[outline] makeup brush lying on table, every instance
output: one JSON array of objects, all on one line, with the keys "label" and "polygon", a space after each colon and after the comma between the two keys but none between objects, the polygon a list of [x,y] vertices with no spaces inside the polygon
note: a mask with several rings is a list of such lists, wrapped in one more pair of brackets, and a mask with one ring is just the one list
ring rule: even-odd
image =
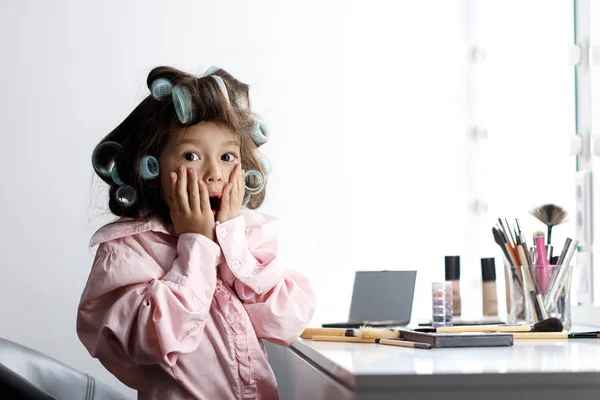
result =
[{"label": "makeup brush lying on table", "polygon": [[401,347],[424,349],[430,349],[434,346],[432,344],[409,341],[407,341],[401,338],[368,338],[354,337],[332,336],[322,336],[316,335],[311,338],[312,341],[334,342],[357,343],[371,343],[378,344]]},{"label": "makeup brush lying on table", "polygon": [[384,328],[371,328],[366,326],[358,329],[330,328],[306,328],[300,336],[303,339],[312,339],[316,336],[321,337],[325,336],[328,337],[350,337],[360,339],[372,339],[379,338],[377,339],[400,338],[401,336],[401,330]]},{"label": "makeup brush lying on table", "polygon": [[564,329],[563,323],[557,318],[552,317],[541,321],[532,325],[482,325],[460,326],[449,326],[433,328],[418,328],[414,331],[424,332],[447,333],[480,332],[505,332],[510,333],[517,332],[550,332],[554,333],[563,331]]},{"label": "makeup brush lying on table", "polygon": [[375,328],[365,326],[358,329],[328,328],[306,328],[303,332],[300,337],[304,339],[310,339],[314,341],[357,343],[375,343],[383,345],[424,349],[430,349],[434,346],[428,343],[424,343],[402,340],[401,335],[402,331],[397,329]]},{"label": "makeup brush lying on table", "polygon": [[514,339],[600,339],[600,331],[586,332],[573,332],[569,333],[565,331],[561,332],[533,332],[529,333],[523,332],[517,332],[511,333]]}]

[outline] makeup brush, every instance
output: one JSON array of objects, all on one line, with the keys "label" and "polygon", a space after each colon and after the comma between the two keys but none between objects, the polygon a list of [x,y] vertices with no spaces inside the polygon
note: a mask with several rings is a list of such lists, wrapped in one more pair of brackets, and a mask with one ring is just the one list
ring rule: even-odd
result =
[{"label": "makeup brush", "polygon": [[547,245],[551,245],[551,236],[553,227],[559,225],[565,221],[567,216],[567,212],[561,207],[553,204],[545,204],[530,211],[530,214],[547,226],[548,237],[547,238]]},{"label": "makeup brush", "polygon": [[[510,240],[503,229],[497,229],[498,234],[499,232],[498,238],[499,238],[497,242],[501,247],[505,249],[508,259],[514,267],[520,267],[521,264],[516,251]],[[495,236],[495,240],[497,239]]]},{"label": "makeup brush", "polygon": [[311,340],[316,342],[318,341],[333,342],[356,343],[375,343],[375,339],[372,338],[368,339],[357,337],[332,336],[331,336],[316,335],[311,338]]},{"label": "makeup brush", "polygon": [[425,343],[406,341],[402,339],[387,339],[381,338],[383,339],[375,339],[375,342],[384,345],[403,347],[422,349],[430,349],[434,346],[429,343]]},{"label": "makeup brush", "polygon": [[395,329],[387,329],[367,327],[360,327],[358,331],[358,336],[362,338],[392,339],[401,338],[401,330]]},{"label": "makeup brush", "polygon": [[534,332],[530,333],[522,332],[518,332],[512,333],[514,339],[600,339],[600,331],[590,332],[575,332],[569,333],[564,331],[562,332]]},{"label": "makeup brush", "polygon": [[517,332],[511,333],[514,339],[568,339],[568,333],[565,331],[561,332]]},{"label": "makeup brush", "polygon": [[313,336],[312,340],[318,342],[330,342],[353,343],[371,343],[392,346],[412,348],[423,349],[430,349],[434,346],[432,344],[408,341],[398,338],[393,339],[379,338],[366,338],[354,337],[332,336],[321,336],[317,335]]},{"label": "makeup brush", "polygon": [[509,233],[510,231],[506,225],[505,227],[505,225],[501,218],[498,218],[499,226],[505,237],[507,243],[509,243],[511,247],[514,245],[512,238],[512,233],[510,236]]},{"label": "makeup brush", "polygon": [[374,338],[401,338],[401,331],[397,329],[381,328],[375,328],[364,326],[357,329],[333,328],[306,328],[300,336],[303,339],[312,339],[316,336],[339,337],[349,337],[373,339]]},{"label": "makeup brush", "polygon": [[568,334],[569,339],[588,339],[594,338],[592,339],[600,338],[600,331],[594,331],[590,332],[573,332]]},{"label": "makeup brush", "polygon": [[505,225],[505,229],[508,233],[510,236],[511,241],[510,241],[512,246],[516,244],[516,240],[514,236],[513,238],[513,231],[509,228],[511,228],[508,222],[507,218],[504,218]]},{"label": "makeup brush", "polygon": [[515,218],[515,221],[518,233],[519,236],[521,241],[523,241],[524,236],[522,236],[522,233],[519,220],[518,218]]},{"label": "makeup brush", "polygon": [[514,267],[510,269],[512,278],[517,285],[519,290],[523,293],[523,289],[522,278],[520,272],[519,266],[511,252],[508,243],[506,243],[506,240],[501,231],[497,228],[493,227],[492,230],[494,240],[502,250],[505,257],[508,263]]},{"label": "makeup brush", "polygon": [[533,279],[530,273],[529,265],[527,260],[526,251],[526,246],[520,245],[519,244],[518,249],[521,255],[521,259],[523,263],[522,270],[523,275],[523,279],[526,284],[529,295],[530,302],[531,302],[534,320],[535,323],[548,319],[548,315],[544,307],[544,303],[541,297],[535,287]]},{"label": "makeup brush", "polygon": [[558,267],[558,272],[555,273],[550,282],[547,292],[544,297],[545,306],[549,308],[557,299],[565,283],[565,280],[571,268],[570,263],[572,257],[579,243],[578,241],[567,238],[565,244],[557,262]]},{"label": "makeup brush", "polygon": [[600,331],[584,332],[573,332],[569,333],[565,331],[561,332],[542,332],[530,333],[518,332],[512,334],[514,339],[600,339]]},{"label": "makeup brush", "polygon": [[557,318],[552,317],[531,325],[482,325],[460,326],[453,326],[433,328],[418,328],[414,330],[419,331],[424,331],[421,329],[427,329],[427,333],[432,331],[437,333],[484,332],[562,332],[564,328],[563,323]]},{"label": "makeup brush", "polygon": [[300,338],[305,339],[312,339],[312,337],[317,335],[326,336],[351,337],[357,336],[354,329],[336,328],[305,328],[305,329],[300,336]]},{"label": "makeup brush", "polygon": [[507,261],[511,263],[514,266],[513,260],[509,254],[508,250],[507,249],[506,244],[499,229],[498,229],[494,227],[492,229],[493,236],[496,243],[501,249]]}]

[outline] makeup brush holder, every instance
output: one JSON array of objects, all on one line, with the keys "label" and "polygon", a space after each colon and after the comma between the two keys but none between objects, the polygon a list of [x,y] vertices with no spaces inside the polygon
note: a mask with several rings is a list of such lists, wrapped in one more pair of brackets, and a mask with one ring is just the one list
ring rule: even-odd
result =
[{"label": "makeup brush holder", "polygon": [[534,266],[528,267],[510,267],[510,276],[511,310],[509,314],[508,323],[515,324],[534,324],[540,321],[551,317],[558,318],[563,324],[565,330],[569,330],[572,324],[571,317],[571,285],[573,266],[550,265],[545,267],[538,267]]},{"label": "makeup brush holder", "polygon": [[507,305],[507,324],[511,325],[524,324],[532,324],[533,322],[531,311],[526,309],[531,304],[525,301],[522,275],[520,267],[518,268],[513,266],[505,265],[508,271],[508,280],[506,284],[508,284],[510,300]]},{"label": "makeup brush holder", "polygon": [[570,330],[572,325],[571,314],[571,284],[573,272],[573,265],[551,265],[545,268],[537,267],[530,267],[535,288],[540,295],[545,310],[548,317],[558,318],[563,324],[564,330]]}]

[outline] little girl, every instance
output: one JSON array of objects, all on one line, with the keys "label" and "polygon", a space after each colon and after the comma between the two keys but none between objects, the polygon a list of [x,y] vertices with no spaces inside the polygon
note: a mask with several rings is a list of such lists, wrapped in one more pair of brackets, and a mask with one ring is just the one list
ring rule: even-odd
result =
[{"label": "little girl", "polygon": [[248,86],[221,69],[212,68],[199,78],[168,67],[158,67],[150,72],[147,82],[151,92],[116,129],[107,135],[95,149],[92,158],[94,170],[110,187],[109,208],[119,219],[97,231],[91,240],[91,246],[99,245],[78,309],[77,324],[78,336],[88,351],[122,382],[138,391],[139,399],[278,399],[277,385],[261,339],[286,346],[296,339],[311,319],[315,308],[314,294],[306,278],[280,264],[277,257],[278,243],[273,231],[273,217],[254,211],[264,200],[267,169],[266,160],[258,158],[257,147],[268,141],[267,131],[250,109]]}]

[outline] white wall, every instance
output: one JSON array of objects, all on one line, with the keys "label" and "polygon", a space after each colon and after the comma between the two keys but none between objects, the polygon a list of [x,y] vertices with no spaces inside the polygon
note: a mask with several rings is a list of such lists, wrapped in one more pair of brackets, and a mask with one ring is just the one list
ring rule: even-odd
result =
[{"label": "white wall", "polygon": [[[129,392],[91,359],[75,335],[75,312],[94,254],[87,246],[90,236],[108,217],[102,214],[103,193],[93,192],[90,156],[97,141],[118,124],[147,93],[145,75],[156,65],[171,65],[197,74],[215,63],[253,86],[254,109],[265,117],[273,134],[269,152],[273,168],[265,211],[280,216],[282,258],[312,279],[320,304],[312,324],[346,318],[353,277],[356,269],[419,269],[413,317],[426,319],[429,313],[429,282],[443,279],[443,255],[463,254],[464,303],[474,315],[480,310],[480,280],[479,257],[500,255],[493,246],[474,249],[469,241],[471,216],[467,211],[465,159],[467,100],[466,96],[465,33],[466,1],[275,1],[106,1],[102,2],[13,0],[0,2],[0,75],[3,79],[0,113],[4,152],[0,162],[3,186],[0,249],[0,336],[29,345]],[[488,200],[493,211],[509,217],[527,211],[539,198],[531,198],[524,207],[515,207],[516,194],[498,190]],[[555,106],[551,115],[535,114],[543,122],[536,130],[568,135],[569,112],[560,113],[567,100]],[[532,115],[528,110],[521,115],[511,111],[502,119],[492,114],[505,133],[514,127],[499,122],[510,120],[518,127]],[[513,1],[507,19],[525,9],[533,15],[543,2],[530,0],[529,9]],[[543,25],[548,32],[563,19],[557,7]],[[521,97],[520,93],[501,93],[506,101],[489,104],[492,111]],[[490,75],[510,85],[521,70],[508,75]],[[569,175],[558,162],[549,173]],[[490,224],[480,234],[491,242]],[[561,157],[560,149],[553,148],[551,157]],[[551,76],[539,84],[550,84]]]}]

